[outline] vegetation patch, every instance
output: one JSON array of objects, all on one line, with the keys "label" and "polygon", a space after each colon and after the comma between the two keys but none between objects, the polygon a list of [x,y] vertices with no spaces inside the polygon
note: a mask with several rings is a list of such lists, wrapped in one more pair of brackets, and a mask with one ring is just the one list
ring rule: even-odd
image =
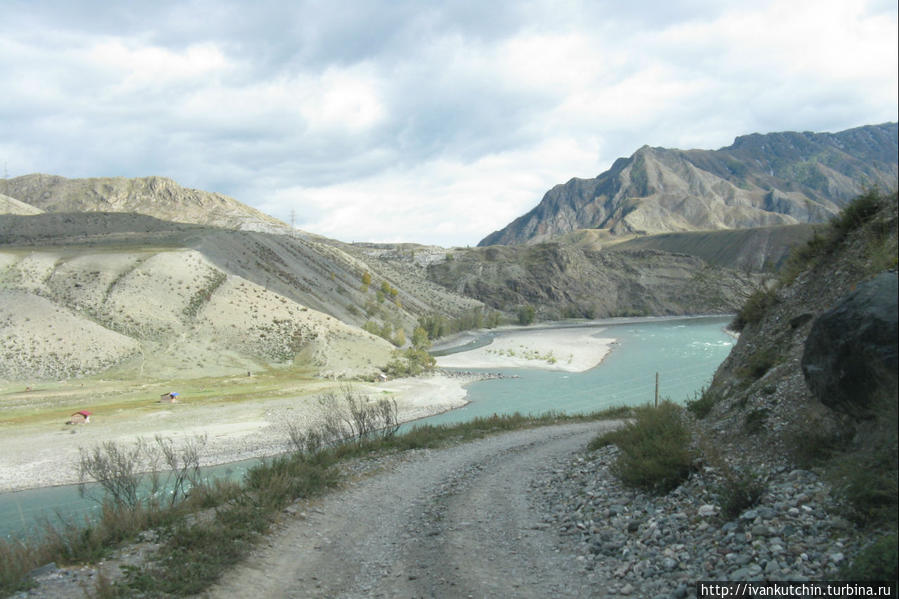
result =
[{"label": "vegetation patch", "polygon": [[621,452],[612,467],[613,473],[629,486],[654,493],[663,494],[675,488],[689,476],[692,457],[689,447],[690,434],[683,420],[682,408],[670,401],[665,401],[656,406],[645,406],[634,409],[634,421],[623,428],[603,435],[601,440],[595,440],[593,445],[612,442]]},{"label": "vegetation patch", "polygon": [[806,244],[795,249],[786,262],[778,277],[780,286],[789,284],[802,272],[811,269],[823,259],[833,253],[850,234],[860,230],[864,249],[866,264],[861,265],[863,274],[872,274],[897,265],[896,237],[889,234],[889,227],[886,221],[877,219],[882,212],[895,214],[895,205],[897,201],[897,191],[885,195],[876,189],[870,189],[850,202],[822,231],[816,231],[812,239]]},{"label": "vegetation patch", "polygon": [[736,316],[729,326],[729,328],[735,331],[742,331],[747,325],[759,322],[764,316],[770,308],[777,304],[778,300],[775,289],[770,289],[763,287],[758,289],[748,297]]},{"label": "vegetation patch", "polygon": [[880,582],[887,581],[896,581],[899,577],[899,536],[894,532],[880,537],[861,551],[851,562],[840,571],[840,578],[844,580]]},{"label": "vegetation patch", "polygon": [[726,467],[723,470],[723,481],[716,489],[721,514],[727,521],[737,517],[744,511],[752,507],[758,503],[765,489],[764,484],[758,476],[751,472],[739,472]]},{"label": "vegetation patch", "polygon": [[775,350],[771,348],[763,348],[750,355],[746,362],[746,365],[739,369],[736,373],[742,378],[751,381],[757,380],[766,374],[777,362],[778,357]]},{"label": "vegetation patch", "polygon": [[686,408],[698,418],[705,418],[711,411],[714,406],[722,399],[720,394],[710,388],[703,388],[695,393],[693,398],[686,401]]},{"label": "vegetation patch", "polygon": [[769,410],[765,408],[760,408],[747,413],[744,419],[743,431],[747,434],[754,435],[762,431],[769,415]]}]

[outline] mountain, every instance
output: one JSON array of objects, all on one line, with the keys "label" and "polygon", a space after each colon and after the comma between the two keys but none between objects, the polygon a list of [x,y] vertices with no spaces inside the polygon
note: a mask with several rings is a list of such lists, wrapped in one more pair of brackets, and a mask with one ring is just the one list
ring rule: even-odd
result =
[{"label": "mountain", "polygon": [[716,150],[682,150],[643,146],[629,158],[618,158],[609,170],[592,179],[574,179],[550,189],[536,208],[483,239],[479,246],[533,244],[579,229],[604,229],[616,235],[648,234],[683,231],[728,229],[824,222],[868,186],[894,189],[899,178],[899,130],[896,123],[885,123],[833,133],[789,132],[740,136],[730,146]]},{"label": "mountain", "polygon": [[[174,223],[142,214],[95,212],[55,212],[32,215],[0,215],[0,379],[19,380],[73,378],[101,372],[158,377],[228,376],[275,367],[290,367],[327,377],[371,377],[390,360],[394,345],[360,327],[373,322],[379,333],[397,340],[400,329],[410,336],[420,316],[437,312],[453,317],[481,306],[476,300],[460,297],[430,282],[411,263],[406,270],[381,267],[381,260],[340,242],[282,234],[224,229],[189,223]],[[421,258],[430,255],[427,247],[418,249]],[[371,285],[363,285],[364,274],[369,273]],[[382,286],[390,290],[386,297],[378,294]]]},{"label": "mountain", "polygon": [[563,318],[700,314],[733,312],[757,284],[757,276],[709,264],[698,257],[648,249],[609,251],[584,249],[567,243],[548,242],[529,246],[474,248],[455,251],[450,259],[429,265],[428,276],[448,289],[478,300],[495,309],[513,313],[525,306],[533,306],[539,319],[553,320]]},{"label": "mountain", "polygon": [[0,214],[20,214],[25,215],[34,214],[38,214],[42,212],[41,210],[30,205],[5,195],[0,194]]},{"label": "mountain", "polygon": [[185,188],[170,179],[161,177],[69,179],[53,175],[31,174],[11,179],[0,180],[0,194],[4,194],[42,211],[49,212],[114,212],[143,214],[169,221],[200,224],[232,229],[277,232],[289,232],[289,226],[278,220],[222,194]]},{"label": "mountain", "polygon": [[[712,265],[749,272],[773,271],[779,269],[788,258],[793,248],[807,242],[822,225],[802,224],[727,230],[678,232],[634,237],[608,246],[608,251],[655,250],[696,256]],[[594,233],[587,230],[580,230],[573,235]]]}]

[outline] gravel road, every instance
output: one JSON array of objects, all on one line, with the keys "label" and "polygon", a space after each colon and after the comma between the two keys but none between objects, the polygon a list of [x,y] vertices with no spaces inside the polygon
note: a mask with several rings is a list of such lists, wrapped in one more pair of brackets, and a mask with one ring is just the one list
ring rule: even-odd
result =
[{"label": "gravel road", "polygon": [[618,425],[615,421],[544,427],[499,435],[445,449],[421,451],[387,460],[385,469],[313,504],[296,506],[295,512],[247,562],[229,573],[207,596],[224,597],[585,597],[601,595],[601,589],[578,568],[573,557],[557,551],[558,538],[533,500],[532,486],[546,479],[597,433]]}]

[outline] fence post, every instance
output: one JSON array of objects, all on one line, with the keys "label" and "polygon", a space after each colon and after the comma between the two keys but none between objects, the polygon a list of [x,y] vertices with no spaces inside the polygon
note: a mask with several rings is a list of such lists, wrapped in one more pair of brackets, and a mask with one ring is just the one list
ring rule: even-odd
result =
[{"label": "fence post", "polygon": [[657,371],[655,374],[655,391],[654,406],[656,407],[658,406],[659,392],[659,374]]}]

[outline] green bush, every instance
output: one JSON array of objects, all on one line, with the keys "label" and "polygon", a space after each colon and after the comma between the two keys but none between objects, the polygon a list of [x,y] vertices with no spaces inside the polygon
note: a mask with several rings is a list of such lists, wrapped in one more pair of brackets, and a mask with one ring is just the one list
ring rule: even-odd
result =
[{"label": "green bush", "polygon": [[760,408],[750,412],[745,416],[743,429],[745,433],[751,435],[756,434],[762,431],[769,415],[769,410],[765,408]]},{"label": "green bush", "polygon": [[604,437],[619,448],[620,453],[611,470],[627,485],[654,493],[664,494],[678,486],[689,474],[692,457],[689,447],[690,435],[683,421],[682,408],[668,400],[655,407],[647,406],[634,409],[634,421],[623,428],[608,434]]},{"label": "green bush", "polygon": [[772,348],[766,348],[757,351],[749,356],[744,367],[740,368],[737,374],[745,379],[756,380],[760,378],[777,363],[777,354]]},{"label": "green bush", "polygon": [[716,493],[718,497],[721,514],[727,520],[735,518],[744,511],[757,504],[765,488],[763,483],[755,474],[748,472],[735,472],[726,468],[724,481],[718,488]]},{"label": "green bush", "polygon": [[897,551],[898,535],[894,532],[881,537],[858,553],[848,566],[841,569],[840,579],[856,581],[882,581],[895,582],[899,576],[899,551]]},{"label": "green bush", "polygon": [[853,200],[835,217],[831,221],[831,227],[838,241],[844,237],[850,232],[861,227],[877,214],[884,202],[884,198],[876,188],[872,188]]},{"label": "green bush", "polygon": [[416,376],[428,371],[433,370],[436,366],[436,361],[426,350],[410,347],[403,351],[395,350],[392,359],[388,363],[385,369],[388,375],[395,377],[412,376]]},{"label": "green bush", "polygon": [[719,394],[714,392],[707,388],[703,388],[698,392],[694,393],[693,399],[686,401],[686,408],[698,418],[705,418],[711,411],[714,406],[719,402],[721,398]]},{"label": "green bush", "polygon": [[735,331],[742,331],[749,324],[759,322],[770,308],[777,304],[778,300],[774,289],[760,288],[750,295],[730,325],[729,328]]},{"label": "green bush", "polygon": [[528,325],[533,323],[535,319],[535,311],[534,307],[529,305],[524,306],[520,307],[517,314],[518,318],[518,323],[521,325]]}]

